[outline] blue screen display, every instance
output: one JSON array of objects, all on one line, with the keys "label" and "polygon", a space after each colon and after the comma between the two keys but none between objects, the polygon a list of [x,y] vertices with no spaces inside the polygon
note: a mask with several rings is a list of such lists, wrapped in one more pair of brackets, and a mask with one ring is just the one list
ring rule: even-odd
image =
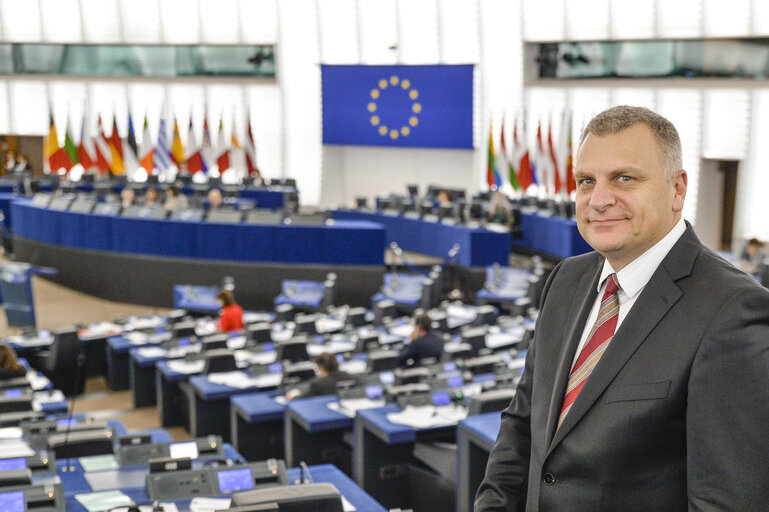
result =
[{"label": "blue screen display", "polygon": [[383,393],[382,387],[377,385],[369,385],[371,386],[366,386],[365,390],[367,398],[372,400],[377,399],[381,397]]},{"label": "blue screen display", "polygon": [[338,363],[340,363],[340,364],[344,362],[344,356],[341,354],[337,354],[335,357]]},{"label": "blue screen display", "polygon": [[283,368],[281,363],[273,363],[269,365],[269,372],[272,373],[281,373]]},{"label": "blue screen display", "polygon": [[180,338],[178,341],[179,346],[185,346],[190,345],[190,342],[189,338]]},{"label": "blue screen display", "polygon": [[450,405],[451,401],[448,393],[436,393],[432,395],[432,399],[433,405],[437,406],[441,406]]},{"label": "blue screen display", "polygon": [[9,398],[21,397],[22,395],[22,390],[18,389],[12,389],[10,390],[6,390],[5,392],[5,396]]},{"label": "blue screen display", "polygon": [[447,382],[450,387],[459,387],[463,385],[463,380],[462,376],[456,375],[458,376],[452,376],[447,378]]},{"label": "blue screen display", "polygon": [[62,419],[57,421],[57,427],[65,427],[75,425],[78,423],[78,420],[74,418],[70,418],[72,419]]},{"label": "blue screen display", "polygon": [[0,492],[0,512],[25,512],[25,506],[24,493],[20,490],[15,492],[6,492],[4,493]]},{"label": "blue screen display", "polygon": [[392,384],[394,381],[394,376],[393,372],[384,372],[380,373],[380,381],[384,384]]},{"label": "blue screen display", "polygon": [[250,468],[245,468],[236,470],[220,471],[218,474],[218,479],[220,492],[225,493],[231,493],[243,490],[253,489],[253,482]]},{"label": "blue screen display", "polygon": [[457,371],[456,370],[456,364],[453,362],[447,362],[443,364],[444,371],[449,372]]},{"label": "blue screen display", "polygon": [[273,344],[271,343],[264,343],[262,346],[263,351],[266,352],[275,351],[275,348]]},{"label": "blue screen display", "polygon": [[0,459],[0,471],[21,470],[26,469],[26,460],[23,458],[14,458],[12,459]]}]

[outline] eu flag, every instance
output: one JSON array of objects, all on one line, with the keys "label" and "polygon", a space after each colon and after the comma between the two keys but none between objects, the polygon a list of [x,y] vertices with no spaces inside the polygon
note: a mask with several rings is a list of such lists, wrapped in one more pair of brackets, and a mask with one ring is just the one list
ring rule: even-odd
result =
[{"label": "eu flag", "polygon": [[473,148],[473,65],[389,66],[336,65],[322,65],[323,126],[323,144],[445,148]]}]

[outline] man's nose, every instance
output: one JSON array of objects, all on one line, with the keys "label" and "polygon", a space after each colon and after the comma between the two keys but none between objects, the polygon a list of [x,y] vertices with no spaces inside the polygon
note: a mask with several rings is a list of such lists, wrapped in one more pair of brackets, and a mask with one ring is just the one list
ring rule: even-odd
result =
[{"label": "man's nose", "polygon": [[614,204],[616,200],[614,193],[609,183],[599,180],[595,184],[592,191],[589,204],[592,209],[601,210]]}]

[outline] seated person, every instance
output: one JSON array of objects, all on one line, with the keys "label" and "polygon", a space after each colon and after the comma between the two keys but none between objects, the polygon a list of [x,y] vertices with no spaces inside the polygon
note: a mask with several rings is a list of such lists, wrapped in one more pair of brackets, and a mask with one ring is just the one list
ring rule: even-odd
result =
[{"label": "seated person", "polygon": [[453,202],[451,195],[447,190],[441,189],[437,196],[438,206],[452,206]]},{"label": "seated person", "polygon": [[399,357],[398,365],[402,367],[418,366],[423,359],[432,358],[439,359],[443,352],[444,340],[440,333],[432,329],[432,319],[425,314],[417,316],[415,320],[414,330],[409,337],[411,342],[408,346],[404,348]]},{"label": "seated person", "polygon": [[761,262],[766,258],[766,254],[764,250],[765,244],[756,238],[752,238],[746,244],[741,254],[741,267],[746,273],[753,274],[757,273],[759,270]]},{"label": "seated person", "polygon": [[243,309],[236,303],[232,293],[228,290],[222,290],[217,296],[217,301],[222,309],[221,309],[219,321],[220,330],[225,332],[237,331],[244,328],[243,315]]},{"label": "seated person", "polygon": [[[313,359],[318,367],[319,376],[313,379],[310,383],[309,390],[300,396],[304,397],[302,398],[325,395],[334,395],[337,391],[337,383],[345,381],[358,381],[357,377],[340,370],[338,362],[334,355],[327,353],[322,353]],[[286,393],[286,398],[290,400],[295,398],[300,395],[298,390],[291,390]]]},{"label": "seated person", "polygon": [[133,189],[126,187],[122,189],[120,196],[121,198],[121,208],[125,209],[132,206],[134,204],[135,196]]},{"label": "seated person", "polygon": [[154,187],[148,187],[145,192],[145,196],[144,201],[145,206],[156,206],[158,202],[158,190]]},{"label": "seated person", "polygon": [[215,209],[221,206],[222,202],[222,195],[221,191],[217,188],[213,188],[208,191],[207,197],[209,204],[209,209]]},{"label": "seated person", "polygon": [[174,184],[170,186],[167,192],[164,207],[168,211],[188,209],[189,205],[187,197],[183,194],[178,186]]},{"label": "seated person", "polygon": [[512,225],[514,221],[513,210],[511,203],[505,194],[498,189],[494,194],[489,212],[489,222],[507,225]]},{"label": "seated person", "polygon": [[7,344],[0,344],[0,380],[22,377],[26,375],[26,369],[18,363],[15,353]]}]

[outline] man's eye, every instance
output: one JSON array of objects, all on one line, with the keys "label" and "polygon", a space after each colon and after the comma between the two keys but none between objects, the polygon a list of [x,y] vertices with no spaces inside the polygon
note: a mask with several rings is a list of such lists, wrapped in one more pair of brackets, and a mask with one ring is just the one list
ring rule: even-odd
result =
[{"label": "man's eye", "polygon": [[581,185],[590,185],[594,184],[594,180],[590,178],[585,178],[578,180],[578,184]]},{"label": "man's eye", "polygon": [[624,175],[622,176],[621,176],[617,179],[621,182],[628,182],[632,181],[633,178],[629,176]]}]

